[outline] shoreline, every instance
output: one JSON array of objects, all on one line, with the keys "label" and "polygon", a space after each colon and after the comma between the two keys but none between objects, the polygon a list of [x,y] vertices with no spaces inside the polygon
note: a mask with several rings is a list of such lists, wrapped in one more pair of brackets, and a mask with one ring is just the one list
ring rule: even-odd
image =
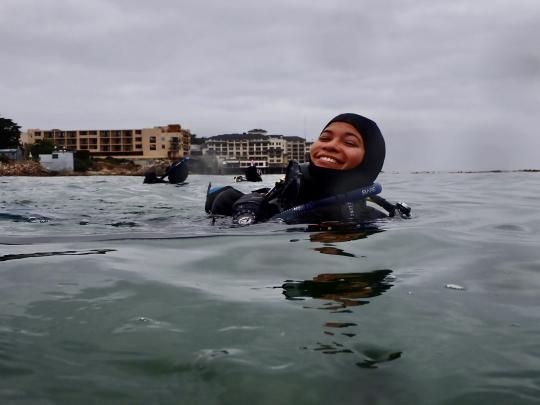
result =
[{"label": "shoreline", "polygon": [[[84,172],[66,171],[49,171],[41,166],[38,162],[32,161],[17,161],[19,162],[0,163],[0,177],[9,176],[32,176],[36,177],[75,176],[144,176],[147,168],[135,167],[127,167],[124,165],[113,166],[109,165],[98,170],[89,170]],[[414,171],[389,171],[385,173],[392,174],[438,174],[442,173],[453,174],[487,174],[491,173],[495,174],[506,173],[540,173],[540,169],[517,169],[515,170],[460,170],[442,171],[438,170]],[[206,174],[204,173],[191,173],[194,174]]]},{"label": "shoreline", "polygon": [[126,167],[125,165],[111,166],[113,165],[102,166],[100,170],[88,170],[83,172],[69,171],[49,171],[40,165],[38,161],[19,161],[7,163],[0,163],[0,177],[7,176],[22,176],[45,177],[70,176],[111,176],[115,175],[134,176],[144,176],[144,169],[140,167]]}]

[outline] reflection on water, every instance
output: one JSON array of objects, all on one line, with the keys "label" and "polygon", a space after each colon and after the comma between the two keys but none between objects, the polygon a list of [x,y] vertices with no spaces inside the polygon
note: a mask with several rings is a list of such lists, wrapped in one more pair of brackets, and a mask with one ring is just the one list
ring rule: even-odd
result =
[{"label": "reflection on water", "polygon": [[332,246],[323,246],[325,247],[314,248],[314,250],[319,252],[323,254],[336,255],[348,257],[357,257],[354,254],[345,252],[344,250],[336,248]]},{"label": "reflection on water", "polygon": [[[301,299],[307,297],[326,300],[331,300],[339,303],[340,308],[363,305],[369,303],[359,299],[374,297],[380,295],[392,286],[387,279],[387,276],[393,272],[387,269],[382,269],[367,273],[354,273],[322,274],[315,277],[311,280],[299,281],[287,281],[283,284],[284,294],[288,299]],[[331,306],[325,306],[319,309],[334,309],[337,307],[333,305]]]},{"label": "reflection on water", "polygon": [[331,223],[327,222],[319,225],[309,225],[306,230],[310,232],[310,242],[320,242],[324,244],[324,247],[319,247],[312,249],[320,253],[348,257],[357,257],[355,254],[347,252],[334,246],[333,243],[346,242],[356,240],[364,239],[371,235],[385,231],[373,226],[367,226],[363,224],[333,222]]},{"label": "reflection on water", "polygon": [[347,228],[333,229],[329,230],[317,228],[310,226],[309,231],[314,232],[310,236],[310,241],[315,242],[330,243],[351,241],[354,240],[364,239],[371,235],[385,231],[375,227],[371,228],[360,229],[352,228]]},{"label": "reflection on water", "polygon": [[93,249],[86,251],[62,251],[44,252],[40,252],[24,254],[12,254],[4,255],[0,256],[0,261],[16,260],[18,259],[31,258],[53,256],[62,256],[66,255],[73,256],[85,255],[98,254],[107,254],[105,253],[116,251],[116,249]]},{"label": "reflection on water", "polygon": [[336,242],[343,242],[367,238],[370,235],[385,231],[372,224],[348,222],[323,222],[319,224],[310,224],[305,227],[290,227],[285,231],[290,232],[312,232],[309,239],[313,242],[331,243]]},{"label": "reflection on water", "polygon": [[[330,301],[314,306],[303,306],[307,309],[317,309],[326,310],[333,314],[353,314],[352,308],[370,303],[367,299],[381,295],[392,287],[389,275],[393,272],[388,269],[381,269],[370,272],[358,273],[321,274],[310,280],[299,281],[287,280],[282,285],[283,293],[288,300],[305,300],[309,298]],[[362,355],[362,360],[356,363],[359,367],[376,368],[375,364],[396,359],[401,356],[401,351],[370,347],[364,349],[360,343],[353,348],[350,340],[358,334],[353,328],[358,326],[357,322],[337,320],[331,320],[324,323],[323,335],[332,337],[330,342],[318,342],[315,347],[304,347],[304,349],[317,351],[326,354],[348,353],[352,354],[356,353]],[[340,337],[349,340],[344,343],[339,341]],[[346,328],[346,332],[340,332]]]}]

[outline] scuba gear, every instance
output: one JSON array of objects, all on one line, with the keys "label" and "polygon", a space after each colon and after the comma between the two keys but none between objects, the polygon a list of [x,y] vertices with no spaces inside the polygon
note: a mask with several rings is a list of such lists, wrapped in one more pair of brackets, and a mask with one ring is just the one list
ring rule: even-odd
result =
[{"label": "scuba gear", "polygon": [[145,174],[145,177],[143,181],[144,184],[152,184],[161,183],[165,183],[167,182],[162,179],[164,178],[158,178],[155,172],[149,172]]},{"label": "scuba gear", "polygon": [[145,174],[145,178],[143,183],[148,184],[162,183],[166,183],[165,177],[168,177],[168,182],[172,184],[176,184],[183,183],[186,179],[189,173],[188,163],[189,157],[186,157],[172,164],[167,167],[164,174],[160,177],[157,176],[155,172],[156,168],[155,167],[149,172]]},{"label": "scuba gear", "polygon": [[167,176],[171,184],[177,184],[181,183],[185,181],[189,173],[188,163],[189,157],[186,157],[181,160],[173,164],[167,169],[163,178]]},{"label": "scuba gear", "polygon": [[346,193],[337,195],[314,201],[288,209],[275,215],[273,218],[278,218],[289,222],[294,220],[301,219],[302,215],[314,210],[327,207],[345,205],[349,208],[349,219],[354,219],[356,214],[353,203],[379,193],[383,188],[377,183]]},{"label": "scuba gear", "polygon": [[232,206],[238,199],[244,195],[243,193],[230,186],[212,188],[210,182],[207,191],[207,196],[205,204],[205,211],[210,214],[215,215],[233,215]]},{"label": "scuba gear", "polygon": [[287,166],[285,179],[277,183],[273,189],[266,193],[265,200],[277,205],[279,210],[282,211],[293,207],[299,204],[299,199],[300,193],[303,187],[303,178],[302,169],[299,163],[295,160],[291,160]]},{"label": "scuba gear", "polygon": [[396,213],[396,209],[399,212],[401,217],[404,218],[410,217],[411,208],[405,203],[401,202],[397,202],[396,204],[392,204],[383,198],[382,197],[373,195],[369,197],[369,200],[385,209],[388,213],[388,217],[394,217]]},{"label": "scuba gear", "polygon": [[397,210],[399,211],[402,218],[406,218],[410,217],[411,209],[406,203],[402,202],[397,202],[395,206],[396,206]]},{"label": "scuba gear", "polygon": [[[288,223],[308,222],[315,223],[327,221],[368,221],[383,218],[387,216],[394,217],[397,211],[404,218],[410,216],[410,208],[404,203],[393,204],[378,195],[381,191],[382,187],[377,183],[343,193],[311,201],[304,202],[302,197],[305,192],[305,183],[310,180],[307,166],[293,160],[289,162],[285,179],[277,183],[273,189],[262,188],[246,195],[230,186],[222,187],[212,187],[209,183],[205,208],[206,212],[216,215],[225,215],[233,217],[233,223],[240,225],[248,225],[270,219],[280,219]],[[388,215],[366,204],[366,199],[385,209]]]},{"label": "scuba gear", "polygon": [[263,194],[254,192],[249,194],[244,195],[233,203],[232,208],[233,223],[241,225],[249,225],[259,221],[268,219],[272,210],[267,204]]},{"label": "scuba gear", "polygon": [[[361,218],[368,219],[376,219],[386,215],[366,205],[364,199],[369,196],[374,200],[373,202],[387,210],[392,217],[397,207],[375,194],[380,193],[380,185],[375,184],[379,191],[374,189],[362,195],[362,190],[367,189],[375,185],[369,185],[342,193],[327,195],[323,192],[323,197],[306,199],[306,196],[319,196],[318,190],[313,188],[316,184],[310,172],[311,164],[299,164],[296,160],[291,160],[288,165],[285,180],[277,184],[266,196],[267,201],[276,205],[281,213],[274,216],[279,219],[285,211],[283,219],[287,221],[296,221],[310,218],[315,221],[318,216],[321,220],[325,217],[347,219],[352,220]],[[295,208],[291,213],[287,211]],[[320,204],[324,199],[325,203]]]}]

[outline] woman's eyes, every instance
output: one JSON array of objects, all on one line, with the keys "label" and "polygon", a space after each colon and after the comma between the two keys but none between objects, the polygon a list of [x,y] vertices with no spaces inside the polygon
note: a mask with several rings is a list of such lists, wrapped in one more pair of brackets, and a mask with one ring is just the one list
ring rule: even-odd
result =
[{"label": "woman's eyes", "polygon": [[[346,138],[342,140],[342,143],[350,147],[359,147],[360,145],[359,141],[355,138]],[[332,141],[333,137],[329,135],[325,134],[321,134],[318,139],[319,141],[323,142],[327,142]]]}]

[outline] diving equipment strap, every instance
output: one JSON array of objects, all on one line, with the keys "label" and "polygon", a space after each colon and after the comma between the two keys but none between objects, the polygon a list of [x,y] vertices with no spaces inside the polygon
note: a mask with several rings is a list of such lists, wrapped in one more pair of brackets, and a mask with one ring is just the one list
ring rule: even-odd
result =
[{"label": "diving equipment strap", "polygon": [[389,213],[389,217],[394,217],[397,210],[402,218],[410,217],[411,208],[407,204],[402,202],[398,202],[394,205],[382,197],[375,195],[369,196],[369,200],[385,209]]},{"label": "diving equipment strap", "polygon": [[378,183],[374,183],[371,185],[364,187],[341,194],[306,203],[286,210],[273,216],[272,219],[281,219],[287,221],[296,219],[303,214],[309,211],[334,205],[343,204],[349,202],[354,202],[376,195],[382,191],[382,186]]}]

